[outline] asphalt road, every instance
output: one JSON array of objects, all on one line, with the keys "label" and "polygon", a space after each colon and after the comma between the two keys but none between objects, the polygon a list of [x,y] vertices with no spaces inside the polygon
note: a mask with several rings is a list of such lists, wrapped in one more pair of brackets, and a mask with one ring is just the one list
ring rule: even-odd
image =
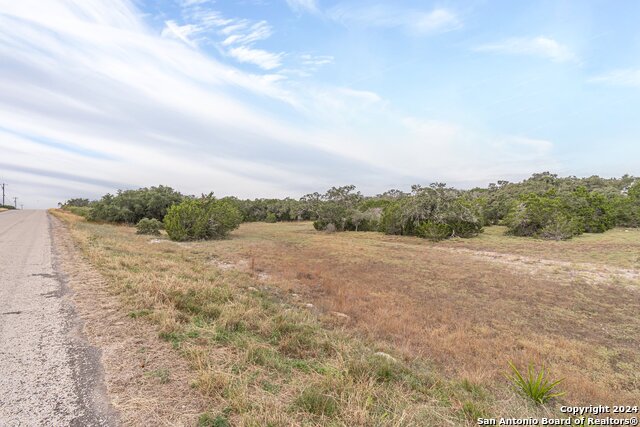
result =
[{"label": "asphalt road", "polygon": [[75,313],[64,275],[57,269],[55,248],[52,242],[50,218],[46,211],[25,210],[0,212],[0,426],[106,426],[117,425],[117,419],[110,409],[104,393],[98,352],[82,338],[80,321]]}]

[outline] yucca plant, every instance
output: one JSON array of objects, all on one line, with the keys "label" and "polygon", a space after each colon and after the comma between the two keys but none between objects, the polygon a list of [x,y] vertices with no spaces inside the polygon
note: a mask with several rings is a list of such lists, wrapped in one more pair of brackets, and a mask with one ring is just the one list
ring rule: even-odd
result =
[{"label": "yucca plant", "polygon": [[565,378],[555,381],[551,381],[546,374],[544,366],[541,367],[539,372],[536,373],[535,369],[532,363],[529,364],[526,377],[522,375],[515,365],[511,362],[508,362],[512,371],[512,375],[507,377],[515,386],[518,391],[525,396],[530,398],[537,404],[543,404],[556,397],[562,396],[566,392],[559,392],[556,388]]}]

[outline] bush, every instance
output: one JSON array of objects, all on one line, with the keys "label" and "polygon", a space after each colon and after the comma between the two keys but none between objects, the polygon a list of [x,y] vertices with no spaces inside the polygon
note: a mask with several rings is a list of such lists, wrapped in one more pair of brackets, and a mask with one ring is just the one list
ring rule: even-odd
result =
[{"label": "bush", "polygon": [[504,222],[509,228],[509,234],[521,236],[532,236],[545,239],[564,240],[585,232],[596,233],[603,232],[613,227],[616,222],[616,202],[603,194],[595,192],[588,192],[585,187],[579,187],[570,192],[559,193],[553,190],[541,195],[532,193],[521,196],[518,202],[513,205]]},{"label": "bush", "polygon": [[277,222],[277,218],[275,214],[271,212],[267,213],[267,214],[265,218],[265,222],[269,223],[273,223]]},{"label": "bush", "polygon": [[151,219],[147,218],[143,218],[138,222],[136,226],[137,230],[137,234],[152,235],[160,235],[160,231],[162,228],[162,223],[154,218]]},{"label": "bush", "polygon": [[554,191],[544,195],[530,194],[522,196],[519,202],[514,204],[507,217],[505,223],[509,229],[507,233],[518,236],[537,237],[547,239],[561,240],[570,238],[582,232],[580,223]]},{"label": "bush", "polygon": [[545,372],[544,365],[537,374],[532,364],[528,366],[526,377],[522,375],[513,363],[508,362],[513,375],[507,377],[514,385],[517,391],[524,396],[529,398],[537,404],[543,404],[556,397],[559,397],[565,394],[564,392],[557,392],[556,388],[564,379],[553,381],[549,379]]},{"label": "bush", "polygon": [[83,198],[74,198],[66,201],[63,205],[63,206],[67,207],[69,206],[82,207],[88,207],[91,203],[89,199]]},{"label": "bush", "polygon": [[177,241],[223,239],[228,233],[239,226],[242,220],[241,214],[233,202],[226,200],[218,200],[210,195],[197,199],[188,199],[179,204],[170,207],[164,219],[165,228],[170,238]]},{"label": "bush", "polygon": [[396,201],[385,207],[380,222],[380,231],[390,235],[399,235],[404,234],[404,227],[405,223],[402,214],[402,204],[400,201]]},{"label": "bush", "polygon": [[82,207],[70,205],[71,206],[64,206],[64,210],[68,211],[76,215],[81,216],[87,218],[91,215],[91,212],[92,208],[88,206]]},{"label": "bush", "polygon": [[452,235],[452,229],[449,225],[440,223],[428,222],[422,222],[416,229],[416,235],[433,241],[438,241],[446,239]]},{"label": "bush", "polygon": [[90,220],[98,221],[117,222],[122,222],[132,224],[136,224],[143,218],[155,219],[162,221],[169,207],[182,201],[184,197],[178,192],[169,187],[163,186],[144,188],[136,190],[119,191],[115,196],[110,194],[104,196],[98,201],[91,204],[92,209],[89,216]]},{"label": "bush", "polygon": [[561,212],[558,212],[551,216],[545,225],[537,234],[537,236],[543,239],[554,240],[566,240],[572,238],[573,236],[581,234],[582,228],[579,221]]}]

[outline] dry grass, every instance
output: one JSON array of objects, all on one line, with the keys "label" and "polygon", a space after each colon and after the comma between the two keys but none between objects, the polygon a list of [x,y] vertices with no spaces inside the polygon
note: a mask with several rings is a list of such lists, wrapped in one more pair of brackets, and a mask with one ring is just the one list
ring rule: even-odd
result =
[{"label": "dry grass", "polygon": [[[73,292],[73,300],[76,311],[82,319],[82,332],[92,345],[100,349],[102,364],[104,368],[104,381],[112,404],[118,411],[119,425],[128,426],[152,425],[157,426],[181,426],[194,425],[206,406],[205,399],[188,385],[194,375],[187,363],[165,343],[159,340],[156,328],[149,324],[137,321],[132,318],[130,310],[125,307],[119,297],[113,294],[108,283],[83,260],[63,224],[54,220],[52,229],[56,252],[57,270],[63,273],[69,287]],[[75,221],[75,217],[68,216],[66,221]],[[74,234],[78,237],[79,230],[73,229]]]},{"label": "dry grass", "polygon": [[[307,223],[273,224],[244,224],[226,241],[182,244],[136,235],[133,228],[75,222],[75,235],[89,260],[101,271],[137,321],[156,324],[160,334],[188,359],[197,376],[194,386],[207,396],[211,420],[221,416],[236,425],[470,425],[478,415],[528,416],[539,412],[513,393],[503,376],[509,359],[522,367],[529,361],[545,365],[555,378],[565,376],[566,402],[592,404],[637,403],[640,397],[640,320],[637,315],[640,299],[635,278],[604,279],[591,281],[572,274],[574,261],[586,263],[597,255],[598,240],[569,241],[565,247],[501,237],[490,228],[480,239],[433,244],[415,238],[384,236],[376,233],[318,233]],[[636,247],[623,230],[600,236],[602,244],[618,251],[609,267],[634,271],[627,247]],[[538,265],[541,253],[569,264]],[[513,262],[493,254],[516,254],[522,258]],[[373,354],[378,350],[393,354],[398,362]]]},{"label": "dry grass", "polygon": [[545,363],[557,377],[566,377],[567,402],[590,403],[638,402],[640,396],[640,319],[636,313],[640,304],[640,268],[629,268],[640,255],[640,231],[613,230],[602,235],[586,235],[569,242],[550,242],[504,236],[500,227],[490,228],[481,238],[434,243],[415,238],[387,236],[376,233],[343,233],[330,235],[314,232],[308,224],[255,224],[244,224],[233,238],[211,249],[210,256],[245,265],[250,262],[274,283],[311,301],[324,312],[338,311],[350,315],[350,325],[390,344],[410,357],[426,357],[446,372],[490,387],[500,382],[508,361]]},{"label": "dry grass", "polygon": [[[356,338],[337,324],[323,324],[315,311],[299,307],[277,288],[264,286],[254,274],[216,264],[209,251],[231,241],[183,244],[136,235],[133,228],[85,223],[70,214],[55,212],[70,223],[72,233],[89,261],[103,274],[111,291],[129,311],[129,320],[155,325],[159,336],[188,361],[195,376],[191,384],[207,401],[207,412],[201,416],[201,425],[223,425],[225,419],[235,426],[292,425],[341,426],[364,425],[467,425],[476,412],[464,412],[464,404],[484,414],[495,403],[490,393],[446,380],[422,360],[406,359],[383,343]],[[171,376],[174,367],[165,365],[148,369],[145,380],[155,380],[159,387],[176,387],[177,394],[183,385]],[[388,359],[377,351],[393,353],[398,359]],[[123,355],[122,363],[137,363]],[[122,405],[127,405],[126,397],[118,396]],[[178,418],[182,408],[172,407]],[[104,335],[111,334],[111,328],[105,328]],[[102,309],[96,305],[96,316]]]}]

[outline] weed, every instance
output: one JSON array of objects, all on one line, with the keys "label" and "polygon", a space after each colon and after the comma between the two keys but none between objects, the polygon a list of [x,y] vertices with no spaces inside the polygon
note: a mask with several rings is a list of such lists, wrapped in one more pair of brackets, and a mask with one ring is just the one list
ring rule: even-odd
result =
[{"label": "weed", "polygon": [[221,415],[214,416],[209,413],[205,413],[199,416],[198,423],[198,427],[230,427],[231,425],[227,418],[225,416]]},{"label": "weed", "polygon": [[309,413],[320,416],[333,417],[337,413],[339,408],[337,400],[326,392],[322,387],[317,387],[313,386],[305,389],[302,392],[295,402],[298,407]]},{"label": "weed", "polygon": [[184,334],[183,334],[176,332],[160,332],[159,335],[160,338],[171,343],[173,348],[175,349],[179,349],[182,342],[183,342],[185,338]]},{"label": "weed", "polygon": [[205,370],[200,370],[198,378],[194,384],[197,387],[205,394],[213,397],[222,395],[231,382],[231,379],[229,375],[223,372],[213,370],[210,368]]},{"label": "weed", "polygon": [[154,377],[158,378],[161,384],[165,384],[169,382],[170,382],[170,373],[168,369],[162,368],[164,369],[159,369],[152,371],[146,373],[145,375],[150,377]]},{"label": "weed", "polygon": [[480,418],[486,418],[486,412],[480,407],[475,403],[471,401],[467,401],[463,403],[461,410],[462,414],[467,420],[474,421]]},{"label": "weed", "polygon": [[358,359],[352,359],[348,365],[348,373],[356,378],[365,379],[372,378],[380,382],[387,382],[400,379],[406,370],[399,361],[373,355],[368,357],[362,357]]},{"label": "weed", "polygon": [[134,310],[128,313],[127,316],[131,318],[135,319],[148,316],[151,314],[151,311],[146,309],[143,309],[139,310]]},{"label": "weed", "polygon": [[518,391],[523,395],[531,399],[537,404],[543,404],[556,397],[559,397],[565,394],[565,392],[557,392],[556,387],[565,379],[551,381],[546,374],[544,366],[542,366],[537,374],[532,363],[529,364],[526,376],[525,378],[513,363],[508,362],[513,375],[507,377],[515,386]]}]

